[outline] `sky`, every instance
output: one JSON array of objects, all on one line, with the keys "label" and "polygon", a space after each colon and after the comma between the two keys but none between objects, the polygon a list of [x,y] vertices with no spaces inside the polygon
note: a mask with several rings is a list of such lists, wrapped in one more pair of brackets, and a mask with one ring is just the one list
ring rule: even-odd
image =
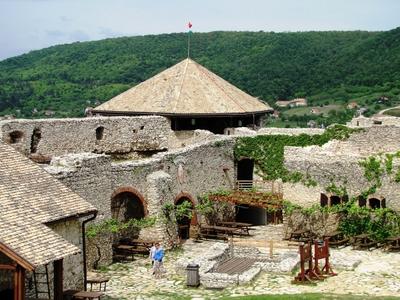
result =
[{"label": "sky", "polygon": [[183,32],[187,30],[186,24],[190,21],[193,25],[192,30],[198,32],[206,32],[219,30],[234,31],[271,31],[280,32],[287,31],[358,30],[379,31],[392,29],[400,26],[400,0],[140,0],[0,0],[0,60],[38,49],[54,45],[82,41],[96,40],[113,37],[178,32]]}]

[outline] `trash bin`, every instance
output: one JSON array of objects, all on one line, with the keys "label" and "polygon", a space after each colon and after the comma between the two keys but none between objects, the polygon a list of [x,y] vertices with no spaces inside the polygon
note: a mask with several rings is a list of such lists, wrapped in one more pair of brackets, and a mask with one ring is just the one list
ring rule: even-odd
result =
[{"label": "trash bin", "polygon": [[192,263],[193,264],[188,264],[186,268],[187,272],[187,286],[196,287],[197,287],[200,285],[199,266],[200,265],[196,264]]}]

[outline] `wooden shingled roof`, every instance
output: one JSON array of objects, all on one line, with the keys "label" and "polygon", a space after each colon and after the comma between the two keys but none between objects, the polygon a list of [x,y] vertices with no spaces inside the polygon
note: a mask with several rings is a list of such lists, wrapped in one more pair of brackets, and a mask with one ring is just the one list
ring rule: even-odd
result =
[{"label": "wooden shingled roof", "polygon": [[256,98],[249,95],[192,60],[188,58],[179,63],[128,90],[97,107],[93,111],[94,113],[107,114],[152,114],[168,116],[181,115],[204,116],[222,115],[220,116],[233,115],[241,115],[260,114],[272,111],[271,107]]},{"label": "wooden shingled roof", "polygon": [[96,212],[96,208],[66,187],[37,165],[6,144],[0,142],[0,250],[29,270],[52,261],[60,259],[66,256],[80,252],[79,248],[64,239],[44,224],[64,219],[88,215]]}]

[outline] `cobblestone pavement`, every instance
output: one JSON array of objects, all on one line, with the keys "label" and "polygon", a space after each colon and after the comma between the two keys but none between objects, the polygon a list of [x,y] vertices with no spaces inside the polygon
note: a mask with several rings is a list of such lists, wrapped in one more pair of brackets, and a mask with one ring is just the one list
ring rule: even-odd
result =
[{"label": "cobblestone pavement", "polygon": [[[201,287],[197,288],[186,288],[185,283],[185,277],[177,273],[174,264],[178,258],[185,256],[195,257],[204,253],[215,241],[207,241],[196,243],[188,240],[181,250],[169,251],[166,256],[165,263],[167,272],[162,279],[154,279],[151,273],[150,263],[148,259],[138,257],[134,262],[113,264],[101,273],[101,276],[107,276],[111,278],[107,288],[106,299],[214,299],[245,295],[277,294],[316,293],[347,294],[389,296],[398,296],[400,292],[400,253],[385,253],[380,250],[368,251],[355,251],[349,247],[339,250],[332,250],[332,260],[334,269],[338,272],[338,276],[331,277],[314,285],[308,286],[291,284],[294,274],[284,274],[262,273],[250,284],[238,286],[232,286],[222,290],[208,290]],[[254,231],[253,237],[244,241],[235,240],[235,244],[245,243],[248,247],[251,243],[256,246],[260,244],[268,245],[268,242],[262,243],[260,237],[266,236],[270,239],[278,241],[281,228],[277,226],[263,226]],[[277,248],[273,251],[285,251],[286,242],[281,241],[274,244]],[[268,247],[261,247],[260,251],[269,251]],[[346,269],[335,267],[341,265],[347,265]]]}]

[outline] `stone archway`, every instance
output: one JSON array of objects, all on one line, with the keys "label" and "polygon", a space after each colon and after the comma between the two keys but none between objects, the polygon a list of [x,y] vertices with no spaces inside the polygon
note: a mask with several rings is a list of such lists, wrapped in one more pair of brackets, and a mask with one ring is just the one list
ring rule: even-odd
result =
[{"label": "stone archway", "polygon": [[190,226],[193,225],[197,225],[197,218],[196,214],[194,210],[195,204],[193,197],[190,194],[182,192],[183,193],[178,194],[176,197],[174,202],[175,206],[181,204],[185,202],[189,202],[190,203],[193,210],[192,211],[192,218],[184,217],[178,220],[177,219],[178,229],[178,234],[181,239],[185,240],[189,238],[190,234]]},{"label": "stone archway", "polygon": [[130,187],[124,187],[116,190],[113,194],[111,198],[111,212],[112,218],[125,222],[131,219],[141,219],[147,216],[147,205],[145,201],[143,196],[135,189]]}]

